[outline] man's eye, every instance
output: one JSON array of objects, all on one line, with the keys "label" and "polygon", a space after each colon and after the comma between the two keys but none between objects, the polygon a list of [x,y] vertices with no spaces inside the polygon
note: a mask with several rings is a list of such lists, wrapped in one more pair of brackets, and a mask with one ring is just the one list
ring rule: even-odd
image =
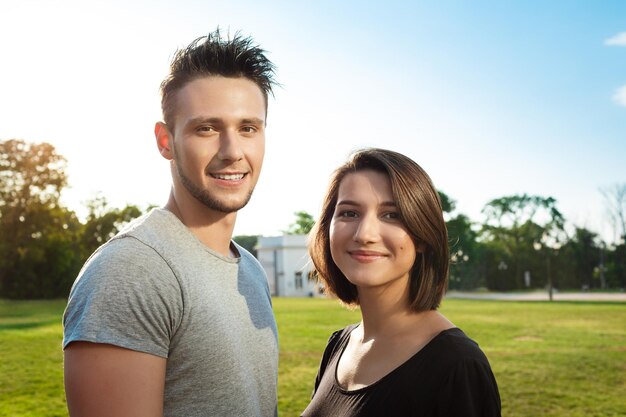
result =
[{"label": "man's eye", "polygon": [[253,133],[257,131],[257,129],[255,127],[251,126],[245,126],[241,128],[241,131],[245,133]]},{"label": "man's eye", "polygon": [[198,127],[197,131],[202,132],[214,132],[215,130],[213,126],[201,126],[199,127]]}]

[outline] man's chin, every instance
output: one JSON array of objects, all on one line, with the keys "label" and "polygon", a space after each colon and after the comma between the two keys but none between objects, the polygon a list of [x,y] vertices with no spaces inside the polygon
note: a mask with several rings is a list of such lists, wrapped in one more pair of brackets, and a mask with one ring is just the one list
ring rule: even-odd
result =
[{"label": "man's chin", "polygon": [[226,214],[236,212],[245,207],[248,203],[250,199],[250,196],[244,199],[236,200],[223,200],[204,195],[195,197],[206,207],[212,210]]}]

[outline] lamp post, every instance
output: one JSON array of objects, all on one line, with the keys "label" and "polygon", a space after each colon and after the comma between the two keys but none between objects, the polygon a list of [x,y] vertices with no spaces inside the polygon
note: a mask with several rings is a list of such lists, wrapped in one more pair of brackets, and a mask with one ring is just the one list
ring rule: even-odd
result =
[{"label": "lamp post", "polygon": [[547,259],[547,279],[548,287],[549,301],[553,301],[553,287],[551,269],[551,265],[550,248],[546,247]]},{"label": "lamp post", "polygon": [[546,263],[547,281],[549,301],[553,301],[553,295],[554,289],[552,276],[551,259],[551,251],[554,250],[556,255],[558,255],[558,251],[561,246],[560,242],[558,240],[549,245],[545,242],[533,242],[533,248],[539,252],[544,247],[546,251]]},{"label": "lamp post", "polygon": [[[549,253],[548,258],[548,273],[549,297],[550,301],[552,301],[553,293],[553,288],[554,290],[552,275],[551,262],[550,260],[551,258]],[[555,258],[557,255],[558,257],[559,251],[562,245],[560,241],[559,240],[555,240],[549,247],[549,251],[554,251]]]},{"label": "lamp post", "polygon": [[601,240],[600,245],[600,263],[599,267],[600,277],[600,284],[602,289],[606,289],[605,273],[604,258],[605,242]]},{"label": "lamp post", "polygon": [[[552,301],[553,299],[552,287],[552,283],[550,271],[550,261],[549,254],[547,254],[547,262],[546,260],[547,268],[547,279],[548,289],[549,301]],[[539,254],[543,246],[541,242],[537,241],[533,243],[533,247]],[[547,251],[546,249],[546,253],[548,253]]]},{"label": "lamp post", "polygon": [[[498,263],[497,269],[502,273],[498,274],[500,275],[499,278],[500,281],[503,281],[502,276],[507,269],[508,269],[508,265],[502,260]],[[504,285],[503,287],[499,288],[499,290],[503,290]]]}]

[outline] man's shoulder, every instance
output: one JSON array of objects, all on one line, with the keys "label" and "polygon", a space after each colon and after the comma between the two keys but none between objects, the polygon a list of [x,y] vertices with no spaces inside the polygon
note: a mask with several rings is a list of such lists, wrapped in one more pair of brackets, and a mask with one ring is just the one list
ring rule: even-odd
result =
[{"label": "man's shoulder", "polygon": [[116,235],[100,247],[88,258],[80,272],[75,284],[79,281],[83,282],[90,281],[93,276],[99,281],[118,278],[124,281],[129,275],[138,278],[144,276],[164,275],[171,276],[171,269],[169,263],[158,248],[168,244],[167,233],[162,233],[163,220],[158,218],[164,216],[155,209],[131,222]]},{"label": "man's shoulder", "polygon": [[111,241],[130,236],[144,243],[149,245],[153,242],[158,242],[180,233],[181,229],[179,222],[174,215],[165,209],[157,208],[153,208],[152,210],[127,224]]},{"label": "man's shoulder", "polygon": [[134,259],[144,262],[153,257],[159,257],[159,254],[150,245],[130,234],[126,235],[119,235],[113,238],[96,250],[87,261],[85,265],[87,266],[91,264],[105,262],[105,263],[118,262],[128,262]]},{"label": "man's shoulder", "polygon": [[92,256],[105,258],[109,260],[133,258],[137,253],[144,257],[160,257],[166,259],[176,258],[176,254],[189,253],[194,244],[187,229],[171,212],[160,208],[154,208],[149,212],[127,224],[120,232],[97,250]]},{"label": "man's shoulder", "polygon": [[262,268],[262,267],[260,263],[254,255],[253,255],[246,249],[233,240],[231,240],[232,243],[239,253],[240,259],[243,262],[254,264],[254,265],[259,267]]},{"label": "man's shoulder", "polygon": [[94,252],[85,263],[78,275],[73,286],[72,291],[79,287],[88,288],[102,286],[120,286],[133,285],[139,282],[146,283],[152,281],[170,280],[174,275],[169,264],[154,248],[131,236],[127,235],[113,238]]}]

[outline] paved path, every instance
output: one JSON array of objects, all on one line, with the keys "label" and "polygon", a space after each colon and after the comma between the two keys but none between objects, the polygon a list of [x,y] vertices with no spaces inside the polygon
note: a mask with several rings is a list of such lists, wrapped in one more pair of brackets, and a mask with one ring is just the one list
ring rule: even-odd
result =
[{"label": "paved path", "polygon": [[[525,301],[535,301],[548,300],[548,293],[544,291],[528,292],[519,293],[513,292],[508,293],[492,292],[483,293],[477,292],[465,292],[451,290],[446,295],[447,298],[479,299],[498,300]],[[599,301],[626,302],[626,293],[605,293],[587,292],[573,293],[567,292],[565,293],[553,292],[553,301]]]}]

